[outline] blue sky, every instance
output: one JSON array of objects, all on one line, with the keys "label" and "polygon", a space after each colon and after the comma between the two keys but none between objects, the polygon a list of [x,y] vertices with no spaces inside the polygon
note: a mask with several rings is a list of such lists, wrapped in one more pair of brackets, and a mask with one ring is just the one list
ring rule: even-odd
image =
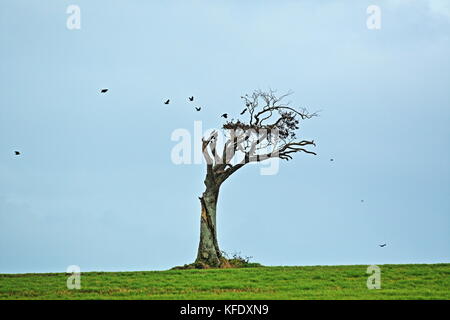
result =
[{"label": "blue sky", "polygon": [[[243,169],[223,184],[218,205],[218,227],[220,248],[231,253],[237,251],[267,265],[290,265],[423,263],[450,262],[450,58],[450,9],[447,1],[233,1],[37,1],[10,0],[0,1],[0,272],[62,272],[70,265],[79,265],[82,270],[159,270],[194,261],[199,237],[199,196],[203,191],[204,165],[176,165],[171,162],[171,132],[182,127],[192,132],[195,120],[202,120],[204,128],[220,127],[220,113],[236,114],[242,110],[241,95],[259,89],[293,90],[292,105],[322,111],[320,116],[302,124],[301,138],[316,140],[318,156],[299,154],[291,162],[282,162],[278,175],[262,176],[254,165]],[[81,30],[66,29],[66,8],[73,3],[81,8]],[[381,30],[366,29],[367,7],[371,4],[381,6]],[[196,113],[186,99],[193,94],[202,111]],[[98,93],[102,87],[111,89],[105,96]],[[173,101],[168,107],[161,104],[167,97]],[[13,150],[23,151],[20,157],[14,156]]]}]

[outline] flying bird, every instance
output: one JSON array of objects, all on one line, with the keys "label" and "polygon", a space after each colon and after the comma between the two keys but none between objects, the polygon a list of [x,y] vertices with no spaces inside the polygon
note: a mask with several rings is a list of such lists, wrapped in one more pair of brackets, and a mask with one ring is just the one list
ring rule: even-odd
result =
[{"label": "flying bird", "polygon": [[14,151],[15,155],[17,156],[21,154],[19,151]]},{"label": "flying bird", "polygon": [[225,113],[220,116],[226,119],[228,116],[228,115],[229,114]]},{"label": "flying bird", "polygon": [[247,108],[246,108],[239,114],[242,115],[247,111]]},{"label": "flying bird", "polygon": [[102,90],[101,88],[101,93],[105,93],[110,89],[104,88]]},{"label": "flying bird", "polygon": [[170,99],[168,99],[168,100],[163,103],[167,105],[170,103]]},{"label": "flying bird", "polygon": [[330,161],[334,161],[334,159],[330,159]]},{"label": "flying bird", "polygon": [[189,101],[193,101],[194,99],[194,97],[192,95],[190,98],[189,96]]},{"label": "flying bird", "polygon": [[386,246],[386,242],[385,244],[378,245],[381,247],[385,247]]},{"label": "flying bird", "polygon": [[201,109],[201,107],[195,107],[196,111],[200,111]]}]

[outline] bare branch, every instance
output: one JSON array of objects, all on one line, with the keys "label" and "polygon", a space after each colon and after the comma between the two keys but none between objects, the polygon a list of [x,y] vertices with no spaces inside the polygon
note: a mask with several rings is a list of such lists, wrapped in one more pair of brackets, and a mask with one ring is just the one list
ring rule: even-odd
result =
[{"label": "bare branch", "polygon": [[[246,114],[247,122],[233,119],[224,123],[222,128],[229,136],[220,153],[216,150],[216,144],[217,132],[213,132],[207,140],[203,140],[203,150],[207,163],[213,164],[213,171],[221,182],[225,181],[228,177],[246,164],[252,162],[260,162],[270,158],[279,158],[285,160],[291,160],[294,153],[301,152],[315,155],[316,153],[308,150],[306,146],[315,146],[314,141],[296,139],[296,132],[299,128],[300,121],[310,119],[318,115],[317,112],[310,113],[304,108],[297,109],[288,103],[283,102],[286,97],[292,94],[292,90],[283,95],[277,96],[276,91],[271,89],[267,91],[256,90],[251,95],[245,94],[242,98],[246,108],[241,114]],[[243,159],[232,165],[233,160],[242,154]],[[265,123],[271,120],[273,123]],[[206,147],[209,146],[209,153]]]},{"label": "bare branch", "polygon": [[207,164],[213,165],[213,159],[210,155],[208,151],[208,147],[213,139],[215,139],[217,135],[217,131],[213,131],[207,139],[202,138],[202,152]]}]

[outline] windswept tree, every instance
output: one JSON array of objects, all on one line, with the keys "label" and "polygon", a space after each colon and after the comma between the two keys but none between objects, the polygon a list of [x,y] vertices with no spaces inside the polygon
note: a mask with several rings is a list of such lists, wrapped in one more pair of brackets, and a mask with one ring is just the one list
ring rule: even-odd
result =
[{"label": "windswept tree", "polygon": [[272,158],[278,158],[284,160],[290,160],[295,153],[301,152],[316,155],[306,147],[316,146],[313,140],[299,140],[296,134],[301,121],[314,117],[317,113],[309,113],[305,108],[299,109],[293,107],[283,101],[290,93],[278,96],[274,90],[266,91],[257,90],[250,95],[241,96],[246,107],[240,114],[246,121],[232,119],[223,123],[222,130],[224,139],[219,144],[218,131],[213,131],[208,137],[202,138],[202,150],[206,163],[206,176],[204,181],[206,189],[200,198],[201,206],[201,220],[200,241],[195,265],[213,267],[219,267],[226,263],[218,244],[217,237],[216,210],[220,187],[228,178],[248,163],[259,162]]}]

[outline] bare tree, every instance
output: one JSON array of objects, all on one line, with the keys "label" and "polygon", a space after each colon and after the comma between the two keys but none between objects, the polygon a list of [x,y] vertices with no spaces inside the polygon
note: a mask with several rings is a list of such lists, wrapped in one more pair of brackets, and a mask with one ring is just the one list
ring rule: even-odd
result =
[{"label": "bare tree", "polygon": [[305,109],[297,109],[282,101],[292,92],[279,96],[272,90],[266,91],[256,90],[252,94],[241,97],[245,105],[245,109],[240,113],[249,119],[245,121],[231,119],[223,124],[222,131],[226,141],[221,146],[218,142],[218,132],[214,131],[206,138],[202,138],[202,151],[207,165],[206,176],[204,181],[206,189],[200,198],[201,206],[201,218],[200,241],[196,260],[196,264],[205,266],[218,267],[226,263],[219,248],[217,237],[216,210],[220,187],[222,183],[238,170],[249,163],[263,161],[270,158],[277,158],[285,160],[291,160],[294,153],[303,152],[316,155],[305,148],[309,146],[315,146],[314,140],[297,140],[296,133],[301,120],[310,119],[318,114],[309,112]]}]

